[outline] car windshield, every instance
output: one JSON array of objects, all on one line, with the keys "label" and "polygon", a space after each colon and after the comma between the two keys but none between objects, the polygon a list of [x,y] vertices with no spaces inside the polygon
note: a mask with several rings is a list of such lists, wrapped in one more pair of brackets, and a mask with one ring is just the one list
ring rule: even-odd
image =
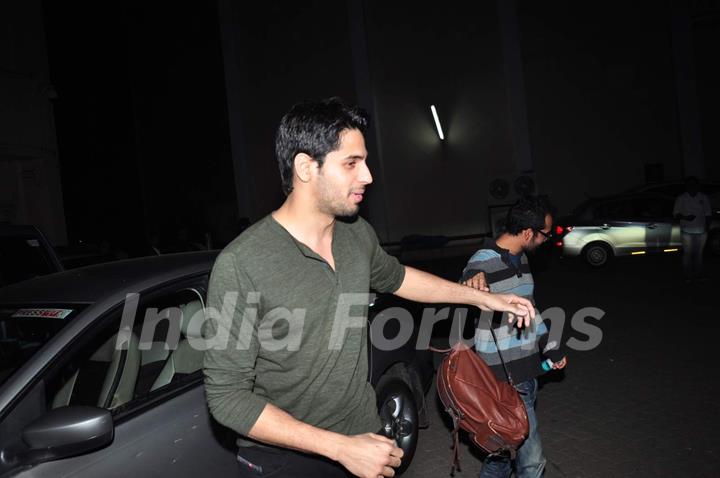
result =
[{"label": "car windshield", "polygon": [[6,306],[0,305],[0,386],[23,364],[77,315],[84,306],[75,304],[69,305],[52,304],[39,306]]},{"label": "car windshield", "polygon": [[44,250],[39,240],[30,236],[12,236],[10,237],[0,237],[0,286],[51,273],[56,272],[56,268]]}]

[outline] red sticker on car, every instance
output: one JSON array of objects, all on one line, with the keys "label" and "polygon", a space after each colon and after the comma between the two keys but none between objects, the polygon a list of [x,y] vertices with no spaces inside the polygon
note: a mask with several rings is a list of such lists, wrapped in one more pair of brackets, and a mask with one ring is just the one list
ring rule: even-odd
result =
[{"label": "red sticker on car", "polygon": [[13,313],[11,317],[14,318],[45,318],[64,319],[74,311],[70,309],[36,308],[28,308],[24,309],[20,309]]}]

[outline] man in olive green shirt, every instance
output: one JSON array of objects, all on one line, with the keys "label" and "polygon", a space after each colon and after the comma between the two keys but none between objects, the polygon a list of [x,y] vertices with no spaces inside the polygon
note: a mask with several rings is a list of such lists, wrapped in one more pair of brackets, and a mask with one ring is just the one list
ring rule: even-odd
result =
[{"label": "man in olive green shirt", "polygon": [[376,434],[380,427],[374,391],[368,381],[366,320],[369,288],[415,301],[472,304],[487,310],[507,311],[519,317],[518,325],[526,324],[535,312],[529,301],[513,295],[491,294],[445,280],[403,265],[383,251],[371,226],[356,216],[366,188],[372,182],[363,135],[368,121],[363,111],[332,99],[296,105],[283,117],[276,138],[276,154],[287,199],[280,208],[248,229],[223,250],[215,263],[210,281],[208,309],[218,311],[207,324],[206,335],[213,345],[206,353],[204,366],[206,394],[211,413],[221,423],[256,442],[268,445],[242,448],[238,459],[248,467],[241,468],[249,477],[275,471],[274,476],[346,476],[348,472],[361,477],[393,476],[403,454],[392,440]]}]

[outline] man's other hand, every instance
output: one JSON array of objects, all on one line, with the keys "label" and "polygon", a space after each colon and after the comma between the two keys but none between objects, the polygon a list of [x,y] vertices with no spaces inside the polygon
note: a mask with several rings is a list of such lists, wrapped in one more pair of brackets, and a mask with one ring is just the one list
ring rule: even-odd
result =
[{"label": "man's other hand", "polygon": [[489,292],[490,290],[487,284],[485,274],[484,272],[478,272],[477,274],[461,283],[465,285],[481,291]]},{"label": "man's other hand", "polygon": [[401,463],[403,452],[393,440],[377,434],[367,433],[366,434],[349,436],[346,445],[341,447],[337,461],[349,471],[356,476],[364,478],[377,478],[378,476],[391,477],[395,475],[395,470]]},{"label": "man's other hand", "polygon": [[553,363],[552,368],[556,370],[560,370],[564,368],[567,364],[567,357],[563,357],[560,361]]}]

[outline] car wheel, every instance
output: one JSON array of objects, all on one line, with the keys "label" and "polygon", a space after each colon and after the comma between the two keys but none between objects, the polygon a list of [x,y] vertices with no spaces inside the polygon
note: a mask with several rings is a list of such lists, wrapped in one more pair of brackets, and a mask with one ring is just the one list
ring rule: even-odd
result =
[{"label": "car wheel", "polygon": [[412,459],[417,445],[419,429],[417,404],[411,391],[402,380],[396,377],[387,376],[381,378],[376,388],[379,414],[382,422],[383,432],[386,436],[395,440],[397,444],[404,452],[401,465],[396,470],[396,474],[402,473],[409,465]]},{"label": "car wheel", "polygon": [[597,268],[606,265],[612,257],[612,251],[606,244],[599,242],[588,244],[585,249],[583,254],[586,262],[589,266]]}]

